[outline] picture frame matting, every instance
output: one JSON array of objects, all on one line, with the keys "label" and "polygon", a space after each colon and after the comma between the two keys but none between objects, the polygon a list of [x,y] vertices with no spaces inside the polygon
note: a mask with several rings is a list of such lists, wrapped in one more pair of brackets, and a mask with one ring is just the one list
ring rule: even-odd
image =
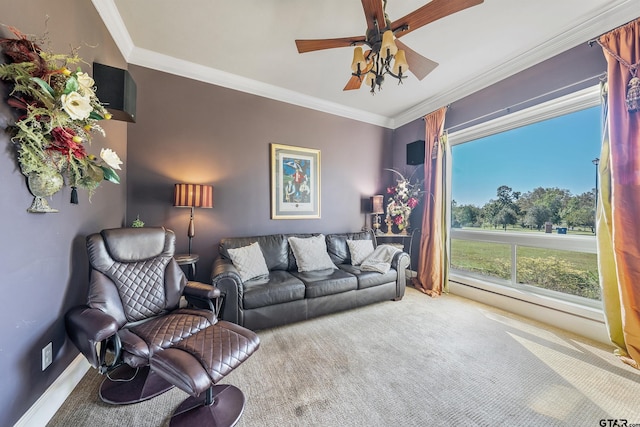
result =
[{"label": "picture frame matting", "polygon": [[271,143],[270,147],[271,167],[271,219],[319,219],[321,214],[320,204],[321,186],[320,180],[321,150]]}]

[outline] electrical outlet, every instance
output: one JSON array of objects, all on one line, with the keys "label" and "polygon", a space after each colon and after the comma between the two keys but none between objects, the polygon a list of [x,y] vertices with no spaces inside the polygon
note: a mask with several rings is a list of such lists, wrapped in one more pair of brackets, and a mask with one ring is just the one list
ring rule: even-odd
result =
[{"label": "electrical outlet", "polygon": [[42,349],[42,371],[44,371],[50,364],[51,366],[53,356],[52,347],[52,342],[50,342],[43,348]]}]

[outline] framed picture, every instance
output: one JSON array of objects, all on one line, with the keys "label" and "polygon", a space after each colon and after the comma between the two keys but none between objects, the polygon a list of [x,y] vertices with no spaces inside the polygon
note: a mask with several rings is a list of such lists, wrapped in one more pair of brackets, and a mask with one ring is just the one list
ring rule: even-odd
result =
[{"label": "framed picture", "polygon": [[321,158],[319,150],[277,144],[271,143],[271,219],[307,219],[320,218],[320,172]]}]

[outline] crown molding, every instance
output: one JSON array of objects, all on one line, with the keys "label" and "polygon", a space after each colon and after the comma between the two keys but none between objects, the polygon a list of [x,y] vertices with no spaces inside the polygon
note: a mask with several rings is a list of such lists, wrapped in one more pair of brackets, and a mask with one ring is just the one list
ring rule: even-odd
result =
[{"label": "crown molding", "polygon": [[494,67],[465,84],[443,90],[437,95],[428,99],[393,117],[393,128],[395,129],[415,120],[443,106],[465,97],[552,57],[613,29],[628,22],[635,17],[640,16],[640,3],[636,0],[615,0],[604,6],[594,15],[587,20],[572,26],[541,45],[534,51],[527,51],[498,66]]},{"label": "crown molding", "polygon": [[389,118],[338,104],[265,83],[216,69],[158,53],[150,50],[134,47],[127,59],[128,63],[212,84],[271,99],[343,117],[380,126],[390,128],[393,123]]},{"label": "crown molding", "polygon": [[91,0],[123,56],[128,63],[228,88],[307,108],[387,128],[393,128],[393,119],[384,116],[370,113],[272,85],[179,59],[135,46],[130,36],[115,4],[114,0]]},{"label": "crown molding", "polygon": [[629,21],[631,17],[640,16],[640,2],[636,0],[612,0],[584,22],[573,25],[532,51],[526,51],[500,65],[490,69],[464,84],[445,88],[436,95],[408,109],[393,117],[386,117],[324,100],[215,69],[136,47],[131,38],[113,0],[92,0],[93,4],[126,61],[129,63],[212,84],[335,115],[391,129],[396,129],[433,111],[500,81],[560,53]]},{"label": "crown molding", "polygon": [[124,58],[127,62],[130,55],[134,48],[134,44],[113,0],[91,0],[95,8],[121,53]]}]

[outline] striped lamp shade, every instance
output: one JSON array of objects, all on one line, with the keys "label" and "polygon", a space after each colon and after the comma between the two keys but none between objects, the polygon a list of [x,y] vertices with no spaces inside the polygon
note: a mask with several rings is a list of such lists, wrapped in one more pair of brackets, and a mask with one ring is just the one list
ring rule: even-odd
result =
[{"label": "striped lamp shade", "polygon": [[193,184],[175,184],[174,195],[174,206],[179,207],[188,207],[213,208],[213,187],[209,185]]}]

